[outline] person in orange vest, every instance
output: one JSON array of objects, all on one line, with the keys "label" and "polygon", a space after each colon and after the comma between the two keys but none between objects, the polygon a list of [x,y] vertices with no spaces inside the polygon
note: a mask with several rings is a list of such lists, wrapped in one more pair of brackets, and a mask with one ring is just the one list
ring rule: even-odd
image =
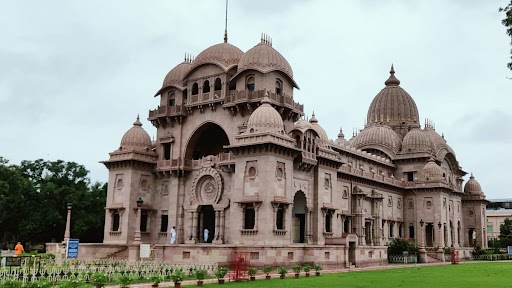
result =
[{"label": "person in orange vest", "polygon": [[24,248],[22,244],[20,243],[22,242],[18,242],[16,246],[15,247],[15,256],[18,256],[22,254],[23,251],[24,253]]}]

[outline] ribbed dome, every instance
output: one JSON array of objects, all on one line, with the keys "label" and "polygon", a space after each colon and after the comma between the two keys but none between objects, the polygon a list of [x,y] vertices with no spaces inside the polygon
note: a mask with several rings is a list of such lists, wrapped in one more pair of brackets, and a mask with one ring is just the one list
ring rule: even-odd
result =
[{"label": "ribbed dome", "polygon": [[399,136],[388,126],[380,125],[374,125],[366,128],[357,135],[351,143],[352,146],[358,149],[368,145],[376,145],[385,147],[391,150],[396,153],[400,150],[401,144],[401,140]]},{"label": "ribbed dome", "polygon": [[260,105],[251,115],[248,121],[247,126],[247,133],[264,132],[269,132],[284,133],[284,126],[283,121],[280,115],[270,104],[270,100],[266,95],[262,100]]},{"label": "ribbed dome", "polygon": [[333,142],[341,146],[345,146],[349,145],[349,141],[348,141],[344,138],[344,134],[342,130],[342,128],[340,128],[340,133],[339,131],[338,138]]},{"label": "ribbed dome", "polygon": [[435,160],[431,157],[430,159],[424,167],[422,171],[423,176],[426,181],[433,181],[431,182],[439,181],[443,180],[443,172],[442,168],[438,165],[436,164]]},{"label": "ribbed dome", "polygon": [[289,77],[295,87],[297,86],[293,79],[293,72],[291,67],[287,60],[275,49],[271,45],[269,41],[263,38],[261,42],[246,52],[240,59],[238,63],[238,74],[246,70],[256,70],[265,73],[272,71],[280,71]]},{"label": "ribbed dome", "polygon": [[220,65],[226,69],[226,70],[232,66],[237,64],[242,56],[244,52],[237,47],[231,44],[225,42],[225,43],[216,44],[202,51],[195,59],[192,64],[194,68],[203,64],[211,63]]},{"label": "ribbed dome", "polygon": [[162,87],[167,87],[173,85],[183,86],[182,85],[182,81],[187,72],[189,71],[192,66],[190,62],[189,61],[185,61],[179,64],[170,71],[168,73],[164,79]]},{"label": "ribbed dome", "polygon": [[455,153],[453,149],[449,146],[443,136],[439,135],[435,130],[429,127],[430,128],[424,129],[427,134],[429,138],[431,145],[432,149],[436,154],[441,148],[445,148],[449,153],[455,155]]},{"label": "ribbed dome", "polygon": [[309,129],[313,129],[313,128],[310,122],[304,119],[301,119],[295,123],[293,129],[298,129],[303,131]]},{"label": "ribbed dome", "polygon": [[325,130],[319,125],[314,113],[313,112],[312,117],[309,121],[311,124],[312,128],[316,131],[319,136],[320,139],[325,141],[329,141],[328,135],[327,134]]},{"label": "ribbed dome", "polygon": [[402,145],[402,151],[407,153],[424,152],[430,152],[432,149],[428,134],[424,131],[420,129],[413,129],[406,134],[403,140]]},{"label": "ribbed dome", "polygon": [[403,125],[410,125],[414,127],[419,127],[419,115],[417,107],[412,97],[403,89],[399,86],[400,82],[394,75],[395,71],[392,65],[389,79],[385,81],[386,87],[381,90],[373,100],[369,108],[367,116],[367,121],[368,125],[379,124],[387,125],[393,127]]},{"label": "ribbed dome", "polygon": [[147,132],[142,128],[142,124],[139,120],[138,116],[137,119],[133,124],[133,127],[128,130],[123,136],[120,145],[122,150],[134,150],[145,151],[152,148],[152,142]]},{"label": "ribbed dome", "polygon": [[484,193],[479,183],[471,173],[470,179],[466,182],[466,183],[464,187],[464,193],[468,195],[484,195]]}]

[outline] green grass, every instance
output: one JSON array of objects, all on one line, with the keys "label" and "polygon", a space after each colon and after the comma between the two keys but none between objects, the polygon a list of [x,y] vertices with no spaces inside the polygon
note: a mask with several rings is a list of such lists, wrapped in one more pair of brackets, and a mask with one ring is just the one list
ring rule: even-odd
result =
[{"label": "green grass", "polygon": [[[285,280],[276,278],[269,280],[259,279],[255,281],[247,282],[228,282],[223,286],[244,287],[275,287],[284,288],[291,287],[295,288],[326,287],[380,287],[378,288],[413,287],[417,288],[424,287],[474,287],[512,287],[512,281],[509,273],[512,268],[512,262],[494,262],[492,263],[477,263],[453,265],[431,266],[404,268],[369,271],[346,272],[329,274],[324,273],[319,277],[313,276],[306,279],[302,273],[300,279],[295,279],[289,276]],[[218,284],[209,284],[206,286],[218,286]]]}]

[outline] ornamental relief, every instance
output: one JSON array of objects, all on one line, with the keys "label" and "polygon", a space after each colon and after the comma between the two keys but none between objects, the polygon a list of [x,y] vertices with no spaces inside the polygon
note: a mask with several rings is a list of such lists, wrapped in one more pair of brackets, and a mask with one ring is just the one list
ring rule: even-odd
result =
[{"label": "ornamental relief", "polygon": [[222,177],[216,169],[212,168],[204,167],[196,174],[193,180],[190,191],[190,204],[209,205],[217,204],[221,200],[223,191],[223,184]]}]

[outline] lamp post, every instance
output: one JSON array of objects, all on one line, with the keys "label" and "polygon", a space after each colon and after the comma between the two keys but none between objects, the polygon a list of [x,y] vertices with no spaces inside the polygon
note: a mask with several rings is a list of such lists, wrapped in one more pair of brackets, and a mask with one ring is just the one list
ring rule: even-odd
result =
[{"label": "lamp post", "polygon": [[67,216],[66,227],[64,235],[64,242],[67,243],[67,241],[70,237],[70,225],[71,213],[72,205],[73,204],[69,203],[67,205]]},{"label": "lamp post", "polygon": [[423,229],[425,223],[421,218],[419,223],[421,228],[420,227],[421,233],[421,241],[419,249],[419,263],[427,263],[427,260],[424,240],[425,238],[425,234]]},{"label": "lamp post", "polygon": [[136,228],[134,238],[134,244],[140,244],[141,240],[140,221],[141,223],[141,208],[144,202],[142,198],[140,196],[136,202],[137,206],[137,215]]}]

